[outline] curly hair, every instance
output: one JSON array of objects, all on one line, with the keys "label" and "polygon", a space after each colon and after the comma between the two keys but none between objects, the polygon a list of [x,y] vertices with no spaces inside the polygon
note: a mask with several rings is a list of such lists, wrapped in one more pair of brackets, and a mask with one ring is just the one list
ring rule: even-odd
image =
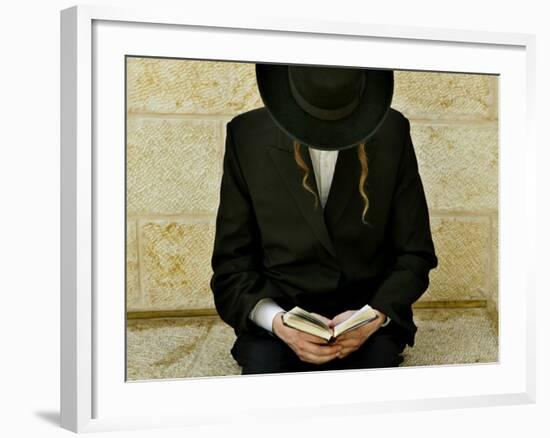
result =
[{"label": "curly hair", "polygon": [[[361,167],[361,174],[358,183],[358,190],[364,204],[361,218],[362,224],[368,224],[365,217],[369,207],[369,200],[366,193],[365,187],[368,174],[368,160],[365,143],[361,143],[356,147],[358,156]],[[294,158],[299,168],[303,171],[302,186],[314,196],[314,207],[318,208],[319,200],[309,181],[310,175],[311,173],[309,168],[302,155],[302,145],[299,141],[295,140],[293,141],[294,149]]]}]

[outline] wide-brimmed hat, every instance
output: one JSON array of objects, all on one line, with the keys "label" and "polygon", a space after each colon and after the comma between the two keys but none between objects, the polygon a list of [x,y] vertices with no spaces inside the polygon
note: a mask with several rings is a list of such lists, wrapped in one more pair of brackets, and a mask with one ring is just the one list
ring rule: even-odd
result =
[{"label": "wide-brimmed hat", "polygon": [[270,64],[256,64],[256,76],[259,92],[266,107],[275,122],[285,133],[298,141],[314,148],[325,150],[338,150],[350,148],[368,140],[381,125],[390,107],[393,93],[393,71],[363,68],[334,67]]}]

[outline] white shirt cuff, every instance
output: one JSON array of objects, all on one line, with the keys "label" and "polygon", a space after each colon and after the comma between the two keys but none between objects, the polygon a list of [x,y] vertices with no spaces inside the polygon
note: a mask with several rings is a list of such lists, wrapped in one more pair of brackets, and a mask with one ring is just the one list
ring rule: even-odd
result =
[{"label": "white shirt cuff", "polygon": [[259,326],[272,333],[273,322],[274,318],[278,312],[284,311],[273,299],[269,298],[264,298],[259,300],[249,314],[249,318],[255,323]]}]

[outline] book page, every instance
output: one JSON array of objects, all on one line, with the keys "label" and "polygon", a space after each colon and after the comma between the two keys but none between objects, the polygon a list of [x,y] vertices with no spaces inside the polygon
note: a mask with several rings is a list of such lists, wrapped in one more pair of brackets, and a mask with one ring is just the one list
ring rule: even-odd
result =
[{"label": "book page", "polygon": [[332,329],[328,327],[328,325],[308,312],[296,306],[292,309],[283,315],[283,323],[288,326],[320,337],[328,341],[332,335]]},{"label": "book page", "polygon": [[330,329],[327,324],[310,313],[296,306],[289,312],[291,314],[308,321],[311,323],[324,328],[325,329],[330,330]]},{"label": "book page", "polygon": [[378,317],[376,313],[369,305],[364,308],[359,310],[353,314],[347,319],[334,327],[334,336],[336,337],[346,332],[368,323],[372,321]]}]

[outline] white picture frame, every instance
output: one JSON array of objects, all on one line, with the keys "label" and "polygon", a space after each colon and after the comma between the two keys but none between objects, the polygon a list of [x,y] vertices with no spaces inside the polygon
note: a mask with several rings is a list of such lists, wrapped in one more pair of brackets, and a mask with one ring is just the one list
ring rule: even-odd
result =
[{"label": "white picture frame", "polygon": [[[381,25],[278,17],[226,17],[158,9],[129,9],[100,6],[74,6],[61,11],[61,427],[77,432],[176,426],[255,420],[275,421],[281,415],[291,418],[462,407],[531,403],[535,401],[534,285],[536,221],[535,210],[534,71],[534,35]],[[279,375],[225,377],[125,382],[124,258],[125,254],[124,167],[124,55],[259,61],[272,61],[345,64],[350,62],[383,68],[499,74],[499,83],[499,272],[499,363]],[[290,384],[304,397],[290,401],[284,396]],[[271,398],[255,403],[253,395],[268,390]],[[321,391],[336,394],[330,403],[322,403]],[[344,391],[340,388],[357,388],[360,381],[368,391]],[[520,146],[522,153],[511,155]]]}]

